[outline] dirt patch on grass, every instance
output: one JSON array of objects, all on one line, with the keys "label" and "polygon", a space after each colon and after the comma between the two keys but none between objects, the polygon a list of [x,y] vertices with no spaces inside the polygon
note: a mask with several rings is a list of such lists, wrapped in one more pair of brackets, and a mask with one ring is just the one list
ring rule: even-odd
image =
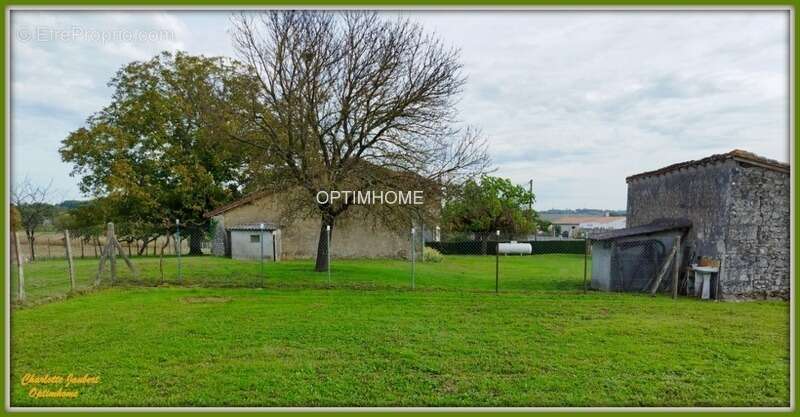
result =
[{"label": "dirt patch on grass", "polygon": [[209,303],[226,303],[232,300],[230,297],[214,296],[199,296],[195,297],[184,297],[180,299],[182,302],[190,304]]}]

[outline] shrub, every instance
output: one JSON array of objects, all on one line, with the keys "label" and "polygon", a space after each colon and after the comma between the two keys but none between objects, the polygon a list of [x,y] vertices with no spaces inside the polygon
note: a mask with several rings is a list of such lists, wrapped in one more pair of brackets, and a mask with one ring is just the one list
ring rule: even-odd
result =
[{"label": "shrub", "polygon": [[440,262],[444,260],[444,256],[437,250],[433,248],[429,247],[423,247],[423,260],[426,262],[432,262],[436,263]]}]

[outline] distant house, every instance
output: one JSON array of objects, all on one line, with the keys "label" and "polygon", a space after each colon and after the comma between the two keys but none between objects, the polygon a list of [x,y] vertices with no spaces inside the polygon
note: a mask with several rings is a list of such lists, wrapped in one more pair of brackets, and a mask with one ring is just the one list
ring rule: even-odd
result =
[{"label": "distant house", "polygon": [[[321,225],[320,216],[308,217],[302,216],[292,219],[286,219],[284,215],[286,208],[285,203],[291,198],[285,193],[257,192],[207,213],[206,216],[214,220],[217,228],[212,246],[212,252],[219,256],[228,256],[236,258],[252,258],[258,242],[254,240],[248,245],[251,235],[258,236],[255,225],[263,223],[270,225],[268,246],[273,236],[280,236],[280,252],[275,253],[275,259],[292,259],[313,258],[317,254]],[[379,222],[377,218],[371,215],[368,207],[353,206],[337,219],[331,237],[331,257],[366,258],[406,257],[410,246],[407,224],[389,227]]]},{"label": "distant house", "polygon": [[597,232],[622,229],[626,228],[626,217],[622,216],[606,216],[604,217],[594,218],[580,223],[578,229],[583,232],[590,234]]},{"label": "distant house", "polygon": [[605,216],[567,216],[556,218],[551,221],[552,225],[557,228],[558,235],[564,238],[575,238],[588,233],[611,230],[621,229],[625,227],[626,223],[626,217],[622,216],[613,216],[607,215]]}]

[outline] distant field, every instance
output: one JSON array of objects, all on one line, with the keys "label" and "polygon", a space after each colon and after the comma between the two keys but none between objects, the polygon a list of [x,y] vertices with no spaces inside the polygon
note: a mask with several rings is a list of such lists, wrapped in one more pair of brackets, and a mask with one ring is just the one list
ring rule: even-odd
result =
[{"label": "distant field", "polygon": [[[12,310],[12,405],[23,406],[485,406],[789,406],[789,308],[786,302],[719,303],[632,294],[582,293],[583,257],[570,255],[501,258],[501,294],[494,294],[494,261],[485,257],[448,257],[440,264],[417,264],[417,291],[410,291],[410,266],[404,261],[339,261],[333,264],[332,288],[327,288],[327,275],[310,272],[310,260],[268,265],[264,288],[132,287],[105,289],[60,301]],[[189,283],[259,282],[260,265],[204,256],[184,265],[182,272]],[[76,399],[32,399],[20,382],[25,373],[100,375],[100,384],[83,388]],[[28,265],[31,276],[56,276],[58,268],[41,263]],[[156,277],[157,268],[141,260],[140,278]]]}]

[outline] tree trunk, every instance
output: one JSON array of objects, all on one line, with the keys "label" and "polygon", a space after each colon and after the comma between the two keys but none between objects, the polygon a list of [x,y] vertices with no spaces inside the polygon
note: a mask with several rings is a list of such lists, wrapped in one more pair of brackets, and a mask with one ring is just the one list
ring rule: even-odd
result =
[{"label": "tree trunk", "polygon": [[138,253],[136,253],[140,256],[146,256],[149,245],[154,239],[144,238],[146,239],[142,239],[142,243],[143,242],[141,246],[138,246],[138,242],[137,241]]},{"label": "tree trunk", "polygon": [[35,253],[35,238],[33,234],[34,233],[26,233],[29,241],[30,251],[30,258],[31,262],[36,260]]},{"label": "tree trunk", "polygon": [[315,268],[315,272],[324,272],[328,270],[328,252],[330,249],[328,243],[328,235],[327,226],[330,226],[331,231],[330,233],[332,237],[334,226],[334,217],[328,214],[323,214],[321,224]]},{"label": "tree trunk", "polygon": [[200,229],[186,229],[190,233],[189,240],[189,256],[198,256],[202,255],[202,249],[203,235]]}]

